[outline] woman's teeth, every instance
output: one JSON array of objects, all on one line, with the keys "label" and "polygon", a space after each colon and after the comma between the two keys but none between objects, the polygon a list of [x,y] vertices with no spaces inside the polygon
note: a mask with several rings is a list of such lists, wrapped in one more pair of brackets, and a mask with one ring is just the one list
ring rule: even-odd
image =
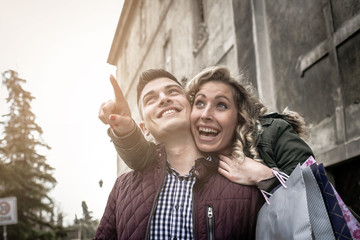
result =
[{"label": "woman's teeth", "polygon": [[214,129],[210,128],[208,128],[200,127],[199,129],[200,135],[204,135],[208,136],[211,135],[216,136],[218,133],[218,131]]}]

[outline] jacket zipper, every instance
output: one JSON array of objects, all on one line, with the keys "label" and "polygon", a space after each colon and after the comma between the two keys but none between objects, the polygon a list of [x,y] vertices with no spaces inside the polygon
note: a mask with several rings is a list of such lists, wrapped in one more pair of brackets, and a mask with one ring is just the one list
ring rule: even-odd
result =
[{"label": "jacket zipper", "polygon": [[[152,208],[150,216],[148,221],[146,233],[146,239],[150,239],[150,224],[156,208],[158,203],[158,199],[162,188],[164,185],[167,174],[166,169],[166,163],[165,163],[163,168],[163,172],[164,176],[163,177],[162,182],[157,192],[155,199],[154,204]],[[166,160],[166,155],[165,158]]]},{"label": "jacket zipper", "polygon": [[214,240],[214,219],[213,206],[209,205],[210,206],[207,206],[207,237],[208,240]]},{"label": "jacket zipper", "polygon": [[195,208],[195,194],[194,189],[196,182],[195,183],[192,190],[193,194],[192,192],[192,211],[193,227],[193,233],[194,239],[197,239],[196,228],[196,223]]}]

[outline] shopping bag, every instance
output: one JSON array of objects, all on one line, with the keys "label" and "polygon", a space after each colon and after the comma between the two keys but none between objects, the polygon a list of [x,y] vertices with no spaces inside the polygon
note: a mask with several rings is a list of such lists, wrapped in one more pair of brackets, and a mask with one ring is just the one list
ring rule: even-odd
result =
[{"label": "shopping bag", "polygon": [[[337,202],[340,207],[341,211],[341,213],[337,214],[342,218],[341,214],[342,215],[351,234],[352,239],[359,240],[360,240],[360,224],[356,219],[343,201],[342,199],[332,184],[327,180],[333,191]],[[305,166],[310,166],[313,164],[317,164],[314,158],[311,157],[305,161],[302,165],[302,167]],[[340,239],[343,238],[347,239],[351,236],[347,235],[343,234],[347,237],[341,236],[343,235],[338,234],[336,239]],[[322,166],[322,169],[323,173],[326,177],[325,179],[328,179],[327,178],[325,170]],[[321,181],[321,185],[324,185],[321,179],[318,180]],[[314,166],[312,168],[316,169],[319,167]],[[344,228],[341,230],[343,231],[346,229]]]},{"label": "shopping bag", "polygon": [[352,238],[352,239],[359,240],[360,240],[360,224],[356,219],[343,201],[339,194],[337,192],[333,186],[333,188],[334,192],[338,202],[339,202],[340,207],[343,214],[346,222],[351,234]]},{"label": "shopping bag", "polygon": [[271,196],[268,200],[269,204],[265,203],[260,210],[257,218],[256,235],[256,239],[263,240],[267,240],[274,239],[278,240],[285,239],[283,240],[297,239],[301,240],[310,239],[324,239],[328,240],[335,239],[327,211],[318,185],[309,167],[304,167],[302,170],[299,163],[298,165],[286,181],[285,186],[280,186]]},{"label": "shopping bag", "polygon": [[322,193],[331,222],[335,235],[337,240],[344,240],[353,239],[349,230],[348,225],[344,217],[342,210],[338,201],[335,194],[334,189],[328,178],[323,164],[314,164],[310,166],[310,167],[317,181]]}]

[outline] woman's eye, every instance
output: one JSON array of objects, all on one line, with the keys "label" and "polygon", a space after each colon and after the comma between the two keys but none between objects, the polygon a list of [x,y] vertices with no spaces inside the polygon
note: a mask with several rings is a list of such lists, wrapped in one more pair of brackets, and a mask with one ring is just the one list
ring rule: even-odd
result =
[{"label": "woman's eye", "polygon": [[204,107],[205,106],[204,102],[200,101],[195,101],[195,104],[193,104],[197,107]]},{"label": "woman's eye", "polygon": [[219,108],[224,110],[228,108],[226,104],[224,103],[219,103],[218,105],[218,109]]}]

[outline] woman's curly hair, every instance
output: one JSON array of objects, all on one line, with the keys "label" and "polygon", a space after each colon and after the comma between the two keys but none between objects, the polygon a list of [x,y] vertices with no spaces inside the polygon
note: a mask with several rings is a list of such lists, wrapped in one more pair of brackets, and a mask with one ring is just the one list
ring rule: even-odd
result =
[{"label": "woman's curly hair", "polygon": [[247,80],[244,74],[239,75],[237,79],[231,77],[229,69],[222,66],[213,66],[205,69],[198,74],[186,84],[185,89],[188,94],[191,104],[193,104],[194,99],[201,86],[207,82],[212,81],[216,81],[228,84],[234,89],[233,94],[238,113],[238,123],[236,127],[236,132],[234,138],[233,151],[232,156],[241,162],[245,157],[245,151],[248,151],[253,159],[261,161],[259,154],[256,148],[256,133],[260,133],[262,129],[258,118],[262,116],[267,112],[267,109],[260,101],[250,85],[246,83]]}]

